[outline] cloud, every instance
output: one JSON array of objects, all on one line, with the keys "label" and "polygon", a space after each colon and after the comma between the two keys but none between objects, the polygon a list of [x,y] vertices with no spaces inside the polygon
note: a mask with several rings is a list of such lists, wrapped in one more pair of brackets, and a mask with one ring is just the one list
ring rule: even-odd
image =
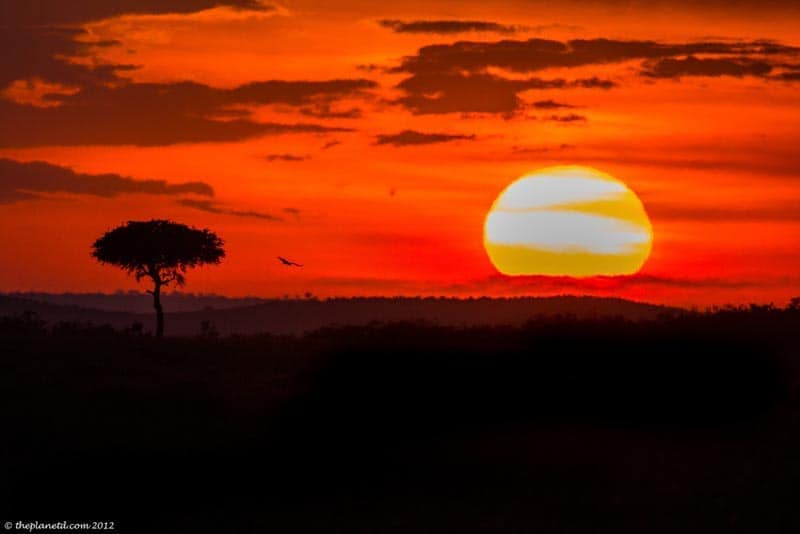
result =
[{"label": "cloud", "polygon": [[760,77],[766,77],[773,69],[772,65],[763,61],[744,58],[716,58],[698,59],[692,55],[682,59],[666,58],[647,65],[642,75],[654,78],[679,78],[685,76],[707,76],[711,77],[728,76],[741,77],[746,75]]},{"label": "cloud", "polygon": [[175,195],[190,193],[212,197],[214,193],[210,185],[200,182],[193,182],[170,184],[163,180],[140,180],[113,174],[91,174],[77,173],[71,169],[39,161],[29,162],[21,162],[9,159],[0,159],[0,204],[4,204],[39,198],[42,194],[53,193],[67,193],[110,198],[126,194]]},{"label": "cloud", "polygon": [[341,141],[336,140],[332,140],[327,142],[320,148],[323,150],[327,150],[332,148],[341,144]]},{"label": "cloud", "polygon": [[[23,201],[40,199],[44,194],[64,193],[108,198],[112,198],[127,194],[141,194],[171,196],[190,194],[213,197],[215,192],[210,185],[202,182],[190,182],[171,184],[163,180],[141,180],[110,173],[102,174],[92,174],[78,173],[71,169],[40,161],[22,162],[9,159],[0,159],[0,205]],[[282,221],[281,217],[261,212],[232,209],[209,199],[180,198],[176,202],[183,206],[212,213],[254,218],[272,221]],[[285,213],[298,217],[300,212],[295,208],[285,208]]]},{"label": "cloud", "polygon": [[202,89],[220,100],[235,103],[272,104],[277,103],[291,105],[299,105],[322,102],[321,107],[330,106],[331,101],[341,97],[363,96],[364,92],[375,88],[379,85],[371,80],[359,78],[357,79],[338,79],[319,81],[297,81],[275,80],[251,82],[229,90],[212,88],[189,82],[182,84],[174,84],[172,86],[189,84],[206,89]]},{"label": "cloud", "polygon": [[49,108],[0,104],[0,112],[4,117],[5,128],[0,131],[0,147],[68,146],[91,145],[119,145],[160,146],[181,143],[222,142],[236,141],[259,136],[299,133],[317,133],[351,131],[344,128],[337,128],[305,123],[286,124],[282,123],[262,123],[246,120],[220,121],[176,113],[138,115],[113,108],[104,119],[100,108],[84,114],[81,109]]},{"label": "cloud", "polygon": [[514,33],[522,29],[520,26],[510,25],[506,25],[494,22],[479,21],[473,20],[423,20],[405,21],[390,19],[385,19],[378,21],[381,26],[392,30],[397,33],[417,33],[450,34],[470,32],[489,32],[505,34]]},{"label": "cloud", "polygon": [[53,101],[53,96],[57,94],[73,94],[79,90],[78,88],[62,84],[46,82],[42,80],[34,78],[29,80],[16,80],[0,91],[0,97],[22,104],[27,104],[39,107],[51,107],[56,106],[59,104]]},{"label": "cloud", "polygon": [[4,51],[0,56],[0,89],[14,81],[38,79],[46,82],[73,85],[99,84],[118,80],[120,72],[133,69],[134,65],[110,64],[89,61],[75,62],[73,58],[90,58],[95,48],[119,45],[118,41],[94,41],[87,39],[90,35],[81,25],[87,22],[125,14],[185,14],[223,5],[245,10],[266,11],[275,8],[255,0],[173,0],[166,2],[159,0],[34,0],[0,0],[0,40]]},{"label": "cloud", "polygon": [[617,86],[617,84],[611,80],[598,78],[599,77],[592,77],[590,78],[574,80],[571,84],[571,87],[589,88],[606,89],[610,89]]},{"label": "cloud", "polygon": [[245,211],[228,208],[223,206],[216,202],[208,200],[184,199],[179,199],[177,204],[190,208],[210,213],[252,218],[271,221],[282,221],[282,218],[270,214],[254,211]]},{"label": "cloud", "polygon": [[779,74],[774,78],[783,81],[800,81],[800,71],[796,71],[792,72],[784,72]]},{"label": "cloud", "polygon": [[432,133],[426,133],[410,130],[405,130],[396,134],[385,134],[376,136],[376,145],[385,145],[402,146],[430,144],[446,142],[458,140],[473,140],[475,136],[471,135]]},{"label": "cloud", "polygon": [[405,92],[406,96],[400,98],[396,101],[416,114],[428,114],[462,112],[495,113],[510,113],[522,107],[522,101],[517,93],[529,89],[538,88],[543,89],[563,86],[563,81],[547,81],[539,79],[521,80],[512,80],[491,74],[437,73],[426,73],[409,77],[399,83],[397,87]]},{"label": "cloud", "polygon": [[800,64],[784,63],[780,63],[773,66],[776,68],[782,71],[777,73],[770,77],[771,79],[789,82],[800,81]]},{"label": "cloud", "polygon": [[264,157],[268,161],[278,161],[295,162],[302,161],[310,159],[310,156],[306,155],[281,154],[272,154]]},{"label": "cloud", "polygon": [[538,109],[558,109],[572,108],[576,107],[569,104],[557,102],[553,100],[543,100],[541,101],[536,101],[531,104],[532,107]]},{"label": "cloud", "polygon": [[[134,69],[133,65],[84,62],[71,61],[70,58],[89,58],[94,48],[114,46],[119,43],[115,41],[87,41],[88,32],[80,28],[37,27],[33,28],[7,26],[2,25],[0,29],[0,39],[4,50],[0,57],[0,88],[6,87],[14,81],[38,79],[47,82],[78,86],[106,83],[120,79],[120,73]],[[29,2],[18,2],[22,4],[34,4]],[[4,25],[7,19],[3,17]]]},{"label": "cloud", "polygon": [[[727,68],[755,72],[765,71],[766,60],[749,59],[747,55],[768,56],[798,56],[800,48],[767,41],[729,42],[702,41],[685,43],[661,43],[653,41],[632,41],[601,39],[559,41],[546,39],[488,41],[466,41],[421,47],[416,54],[403,58],[399,65],[387,70],[410,75],[396,86],[406,94],[396,101],[416,114],[472,112],[511,114],[522,108],[521,92],[534,89],[551,89],[584,88],[609,89],[617,85],[611,80],[593,77],[574,80],[508,77],[498,75],[497,69],[523,74],[529,74],[553,68],[572,68],[640,60],[658,69],[666,69],[675,64],[666,63],[658,68],[662,60],[695,54],[711,54],[734,57],[728,59],[734,66]],[[706,70],[723,68],[712,60],[702,65]],[[693,61],[674,59],[690,69]],[[663,70],[652,70],[656,75]]]},{"label": "cloud", "polygon": [[326,103],[320,103],[310,107],[304,107],[299,110],[301,114],[318,118],[329,119],[351,119],[360,118],[362,115],[362,111],[360,108],[354,107],[342,110],[334,110],[330,104]]},{"label": "cloud", "polygon": [[430,45],[422,48],[415,55],[406,57],[394,71],[415,74],[465,71],[470,72],[481,72],[490,67],[494,67],[521,73],[533,72],[550,68],[573,67],[614,63],[637,59],[656,59],[691,54],[774,55],[784,54],[798,55],[800,48],[778,44],[770,41],[720,42],[661,43],[654,41],[646,41],[599,39],[577,39],[564,42],[545,39],[530,39],[525,41],[509,40],[493,42],[460,41],[455,43]]},{"label": "cloud", "polygon": [[562,79],[544,79],[536,77],[525,79],[510,79],[488,73],[478,73],[472,74],[460,72],[444,73],[426,73],[412,76],[401,81],[397,87],[404,91],[405,95],[394,101],[416,114],[467,113],[488,113],[511,114],[523,108],[524,103],[519,93],[529,90],[564,89],[575,87],[590,87],[608,88],[615,84],[609,80],[603,81],[596,78],[569,81]]},{"label": "cloud", "polygon": [[33,26],[73,25],[128,14],[186,14],[221,6],[227,6],[243,10],[266,11],[274,10],[274,7],[257,0],[171,0],[167,2],[160,0],[72,0],[68,1],[60,0],[0,0],[0,11],[3,15],[4,25]]},{"label": "cloud", "polygon": [[511,150],[512,154],[523,156],[528,155],[535,155],[555,152],[565,150],[574,149],[576,146],[569,144],[563,143],[556,146],[526,146],[514,145]]},{"label": "cloud", "polygon": [[5,125],[0,136],[1,147],[23,147],[48,145],[127,144],[146,146],[205,141],[233,141],[260,135],[297,132],[347,131],[320,125],[260,123],[251,119],[252,107],[273,104],[293,106],[309,106],[320,114],[331,113],[330,103],[340,98],[363,96],[378,85],[374,81],[359,79],[254,81],[231,89],[222,89],[188,81],[169,83],[132,83],[123,73],[138,67],[132,65],[103,63],[92,56],[96,48],[119,45],[118,41],[89,41],[86,29],[55,25],[78,23],[123,13],[187,13],[220,5],[252,10],[272,9],[256,0],[177,0],[173,2],[85,0],[65,3],[58,0],[38,0],[32,3],[0,0],[4,19],[0,34],[6,52],[0,56],[0,110]]},{"label": "cloud", "polygon": [[351,129],[304,123],[290,124],[256,122],[250,118],[251,110],[241,107],[274,104],[299,105],[322,100],[330,100],[346,95],[351,96],[376,85],[371,80],[354,79],[321,81],[272,81],[254,82],[230,89],[220,89],[193,82],[160,83],[131,83],[119,85],[95,85],[86,87],[75,93],[50,95],[49,99],[59,105],[45,108],[0,100],[0,113],[3,117],[4,127],[0,132],[0,147],[99,145],[116,145],[127,144],[143,146],[166,145],[185,142],[235,141],[261,135],[347,131]]},{"label": "cloud", "polygon": [[576,114],[569,114],[565,115],[553,115],[543,118],[543,120],[566,123],[577,122],[584,122],[588,119],[584,116]]}]

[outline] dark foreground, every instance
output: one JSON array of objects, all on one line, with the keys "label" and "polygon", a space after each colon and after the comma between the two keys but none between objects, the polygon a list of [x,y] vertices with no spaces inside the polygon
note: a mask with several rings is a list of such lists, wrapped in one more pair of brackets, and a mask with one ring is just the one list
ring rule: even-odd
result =
[{"label": "dark foreground", "polygon": [[597,532],[620,533],[701,532],[799,532],[800,464],[800,312],[758,309],[707,315],[671,316],[645,322],[614,320],[541,319],[525,326],[457,329],[406,323],[322,330],[299,338],[268,336],[155,340],[148,337],[72,325],[44,326],[29,318],[0,320],[2,403],[2,520],[114,520],[119,532]]}]

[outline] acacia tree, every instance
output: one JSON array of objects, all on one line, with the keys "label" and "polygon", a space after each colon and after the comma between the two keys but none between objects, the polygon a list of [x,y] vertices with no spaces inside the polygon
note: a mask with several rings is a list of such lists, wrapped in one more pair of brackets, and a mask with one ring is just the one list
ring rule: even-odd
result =
[{"label": "acacia tree", "polygon": [[149,277],[153,283],[153,289],[146,291],[152,295],[157,322],[156,337],[162,337],[164,328],[163,310],[160,298],[161,288],[173,283],[177,286],[184,286],[186,269],[206,264],[219,264],[224,256],[223,241],[214,233],[207,229],[198,229],[168,220],[152,220],[148,221],[131,221],[107,232],[93,243],[92,256],[100,262],[117,266],[134,275],[137,281]]}]

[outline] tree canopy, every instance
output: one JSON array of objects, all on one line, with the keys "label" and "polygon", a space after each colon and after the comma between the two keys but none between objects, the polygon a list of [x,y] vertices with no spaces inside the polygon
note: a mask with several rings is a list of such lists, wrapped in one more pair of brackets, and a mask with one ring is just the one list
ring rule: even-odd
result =
[{"label": "tree canopy", "polygon": [[157,284],[168,284],[173,281],[178,285],[183,285],[185,281],[183,274],[187,269],[206,264],[219,264],[224,257],[223,241],[214,233],[207,229],[198,229],[168,220],[152,220],[148,221],[130,221],[104,234],[93,245],[92,256],[102,263],[115,265],[134,275],[137,281],[149,275]]}]

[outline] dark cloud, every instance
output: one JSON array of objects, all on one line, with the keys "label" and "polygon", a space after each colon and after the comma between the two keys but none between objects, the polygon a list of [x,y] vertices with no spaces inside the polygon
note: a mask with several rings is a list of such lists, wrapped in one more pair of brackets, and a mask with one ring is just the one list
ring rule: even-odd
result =
[{"label": "dark cloud", "polygon": [[105,115],[98,109],[85,110],[61,107],[41,108],[0,103],[0,113],[4,118],[4,127],[0,132],[0,147],[107,145],[161,146],[180,143],[225,142],[236,141],[259,136],[298,133],[317,133],[349,131],[348,129],[328,127],[316,124],[300,123],[291,124],[254,122],[249,120],[215,120],[178,113],[140,115],[120,109],[112,109]]},{"label": "dark cloud", "polygon": [[162,180],[140,180],[113,174],[91,174],[77,173],[68,168],[39,161],[31,162],[23,162],[7,159],[0,159],[0,204],[38,198],[45,193],[69,193],[110,198],[125,194],[176,195],[190,193],[207,196],[213,196],[213,189],[208,184],[200,182],[191,182],[176,184],[170,184]]},{"label": "dark cloud", "polygon": [[617,86],[617,84],[611,80],[598,78],[599,77],[592,77],[590,78],[574,80],[571,84],[571,87],[589,88],[604,89],[610,89]]},{"label": "dark cloud", "polygon": [[446,142],[458,140],[473,140],[476,136],[470,135],[431,133],[426,133],[410,130],[405,130],[396,134],[386,134],[376,136],[376,145],[385,145],[402,146],[430,144]]},{"label": "dark cloud", "polygon": [[137,83],[110,86],[98,85],[87,87],[72,95],[50,95],[49,99],[58,106],[42,108],[0,100],[0,113],[3,117],[4,127],[0,132],[0,147],[17,147],[59,145],[113,145],[128,144],[145,146],[164,145],[184,142],[233,141],[263,135],[290,133],[344,131],[349,129],[312,124],[288,124],[255,122],[250,117],[250,111],[240,107],[270,104],[298,105],[356,94],[376,84],[368,80],[355,79],[322,81],[276,81],[254,82],[231,89],[220,89],[193,82],[183,82],[167,84]]},{"label": "dark cloud", "polygon": [[92,41],[87,39],[89,33],[79,25],[86,22],[124,14],[189,13],[221,5],[226,5],[241,9],[265,11],[275,8],[254,0],[172,0],[168,2],[157,0],[0,0],[0,42],[3,52],[0,56],[0,88],[7,86],[11,81],[37,79],[53,83],[82,86],[89,84],[99,84],[117,80],[121,71],[133,69],[134,65],[117,65],[92,62],[75,62],[70,59],[90,57],[95,48],[119,45],[117,41]]},{"label": "dark cloud", "polygon": [[516,155],[537,155],[576,148],[575,146],[569,144],[563,143],[556,146],[524,146],[516,145],[512,146],[512,153]]},{"label": "dark cloud", "polygon": [[584,116],[576,114],[569,114],[565,115],[553,115],[546,117],[542,118],[542,120],[558,122],[566,123],[577,122],[584,122],[588,119]]},{"label": "dark cloud", "polygon": [[180,199],[177,202],[181,205],[190,208],[210,213],[252,218],[271,221],[282,221],[282,218],[266,213],[251,211],[245,211],[228,208],[216,202],[208,200]]},{"label": "dark cloud", "polygon": [[229,6],[239,9],[263,11],[273,10],[274,7],[256,0],[79,0],[0,0],[0,18],[4,25],[29,26],[43,26],[72,25],[127,14],[185,14],[220,6]]},{"label": "dark cloud", "polygon": [[774,66],[781,71],[774,74],[771,79],[791,82],[796,81],[800,81],[800,64],[781,63]]},{"label": "dark cloud", "polygon": [[576,107],[569,104],[557,102],[553,100],[544,100],[540,101],[536,101],[531,104],[532,107],[538,109],[567,109]]},{"label": "dark cloud", "polygon": [[565,85],[564,80],[544,80],[537,78],[526,80],[513,80],[490,74],[445,73],[417,74],[400,82],[397,86],[407,94],[396,101],[417,114],[464,112],[491,113],[510,113],[522,107],[522,101],[517,93],[530,89],[540,89],[559,88]]},{"label": "dark cloud", "polygon": [[472,72],[482,72],[490,66],[523,73],[558,67],[575,67],[619,62],[638,59],[654,59],[693,54],[724,54],[742,56],[753,54],[764,55],[790,54],[797,55],[800,49],[768,41],[732,42],[697,42],[673,44],[650,41],[629,41],[602,39],[559,41],[544,39],[531,39],[524,41],[507,40],[494,42],[459,41],[455,43],[430,45],[422,48],[415,55],[406,57],[394,71],[415,74],[467,71]]},{"label": "dark cloud", "polygon": [[268,161],[279,161],[294,162],[303,161],[311,158],[307,155],[280,154],[279,154],[272,154],[264,157]]},{"label": "dark cloud", "polygon": [[522,29],[520,26],[510,25],[506,25],[494,22],[470,20],[422,20],[406,21],[385,19],[377,22],[382,26],[390,29],[397,33],[421,33],[444,34],[452,34],[470,32],[488,32],[506,34],[514,33]]},{"label": "dark cloud", "polygon": [[327,150],[341,144],[341,141],[336,140],[332,140],[327,142],[320,148],[323,150]]},{"label": "dark cloud", "polygon": [[[111,198],[126,194],[166,195],[171,196],[191,194],[213,197],[214,192],[211,186],[202,182],[190,182],[171,184],[163,180],[141,180],[110,173],[102,174],[77,173],[71,169],[40,161],[23,162],[7,159],[0,159],[0,205],[41,198],[44,194],[63,193]],[[209,199],[182,198],[177,200],[180,205],[208,212],[243,217],[249,217],[272,221],[281,221],[280,217],[265,213],[232,209]],[[286,208],[284,212],[296,216],[300,213],[293,208]]]},{"label": "dark cloud", "polygon": [[414,75],[401,81],[397,86],[406,94],[395,101],[416,114],[465,113],[488,113],[511,114],[523,108],[525,104],[518,94],[526,90],[566,89],[574,87],[591,87],[606,88],[614,86],[613,82],[596,78],[569,81],[562,79],[544,79],[535,77],[526,79],[510,79],[488,73],[478,73],[472,74],[459,72]]},{"label": "dark cloud", "polygon": [[490,74],[469,75],[460,73],[416,74],[400,82],[397,86],[405,92],[406,96],[400,98],[396,101],[416,114],[463,112],[494,113],[508,113],[520,108],[523,101],[516,95],[530,85],[524,80],[511,80]]},{"label": "dark cloud", "polygon": [[[3,52],[0,56],[0,88],[7,87],[12,81],[37,79],[48,82],[74,86],[82,86],[90,84],[100,84],[118,80],[120,73],[135,68],[133,65],[81,63],[70,61],[69,58],[88,58],[95,48],[113,46],[118,44],[114,41],[86,41],[87,33],[85,29],[44,27],[29,28],[0,26],[0,42]],[[4,24],[7,19],[0,17]],[[23,5],[30,2],[18,2]]]},{"label": "dark cloud", "polygon": [[16,1],[0,0],[1,18],[0,35],[4,52],[0,57],[0,89],[20,80],[35,88],[36,81],[67,86],[75,90],[41,95],[45,108],[0,99],[0,115],[3,119],[0,141],[2,147],[103,144],[163,145],[183,142],[230,141],[261,135],[282,133],[340,131],[344,130],[313,124],[283,124],[254,122],[246,106],[273,104],[323,106],[339,97],[357,95],[376,86],[374,82],[362,79],[315,81],[263,81],[248,83],[232,89],[219,89],[192,82],[164,84],[131,83],[120,74],[135,67],[90,61],[74,62],[74,58],[90,59],[94,48],[119,44],[113,41],[85,42],[87,31],[81,28],[54,26],[79,23],[125,13],[187,13],[220,5],[257,10],[272,9],[254,0],[177,0],[170,2],[147,0],[80,0],[72,2],[57,0]]},{"label": "dark cloud", "polygon": [[330,119],[351,119],[360,118],[362,115],[362,111],[360,108],[354,107],[342,110],[336,110],[328,103],[318,103],[313,106],[300,108],[300,113],[317,118]]},{"label": "dark cloud", "polygon": [[[518,79],[500,76],[489,69],[497,68],[520,73],[530,73],[551,68],[580,67],[643,59],[646,64],[655,67],[663,60],[695,54],[709,54],[735,56],[731,60],[739,63],[739,67],[755,72],[764,71],[765,60],[748,59],[747,55],[771,56],[800,54],[800,49],[769,41],[729,42],[704,41],[674,44],[651,41],[629,41],[602,39],[560,41],[544,39],[506,40],[493,42],[459,41],[454,43],[425,46],[414,55],[406,57],[390,72],[410,74],[397,85],[406,95],[395,101],[417,114],[461,112],[499,113],[507,115],[517,112],[522,106],[519,92],[534,89],[590,88],[609,89],[616,85],[612,80],[593,77],[569,81],[562,79],[547,80],[536,77]],[[704,66],[711,69],[713,62]],[[661,69],[670,67],[667,62]]]},{"label": "dark cloud", "polygon": [[221,89],[187,81],[167,84],[132,83],[122,75],[136,66],[101,63],[91,56],[97,47],[114,46],[116,41],[86,42],[86,29],[53,25],[75,23],[125,13],[187,13],[219,5],[258,10],[272,9],[255,0],[155,2],[151,0],[91,1],[64,2],[53,0],[26,2],[0,0],[3,14],[0,37],[4,52],[0,57],[0,89],[27,84],[34,92],[38,86],[51,92],[26,101],[46,104],[38,107],[13,101],[13,92],[6,92],[6,99],[0,99],[0,111],[4,124],[0,137],[1,147],[103,144],[161,145],[185,142],[230,141],[276,133],[342,131],[347,129],[311,124],[260,123],[252,120],[249,107],[270,104],[309,106],[323,114],[330,109],[330,103],[338,98],[360,96],[377,85],[373,81],[361,79],[314,81],[257,81],[229,89]]},{"label": "dark cloud", "polygon": [[[338,79],[319,81],[293,81],[277,80],[253,82],[228,90],[211,88],[187,82],[181,85],[192,85],[205,91],[220,100],[219,104],[236,103],[271,104],[276,103],[292,105],[300,105],[314,103],[324,108],[326,104],[330,110],[330,101],[345,96],[363,96],[366,91],[376,88],[378,84],[372,80],[360,79]],[[158,90],[163,91],[163,87]]]},{"label": "dark cloud", "polygon": [[773,69],[772,65],[764,61],[741,58],[710,58],[698,59],[692,55],[682,59],[666,58],[647,65],[642,74],[654,78],[679,78],[685,76],[708,76],[712,77],[727,76],[741,77],[746,75],[760,77],[766,77]]}]

